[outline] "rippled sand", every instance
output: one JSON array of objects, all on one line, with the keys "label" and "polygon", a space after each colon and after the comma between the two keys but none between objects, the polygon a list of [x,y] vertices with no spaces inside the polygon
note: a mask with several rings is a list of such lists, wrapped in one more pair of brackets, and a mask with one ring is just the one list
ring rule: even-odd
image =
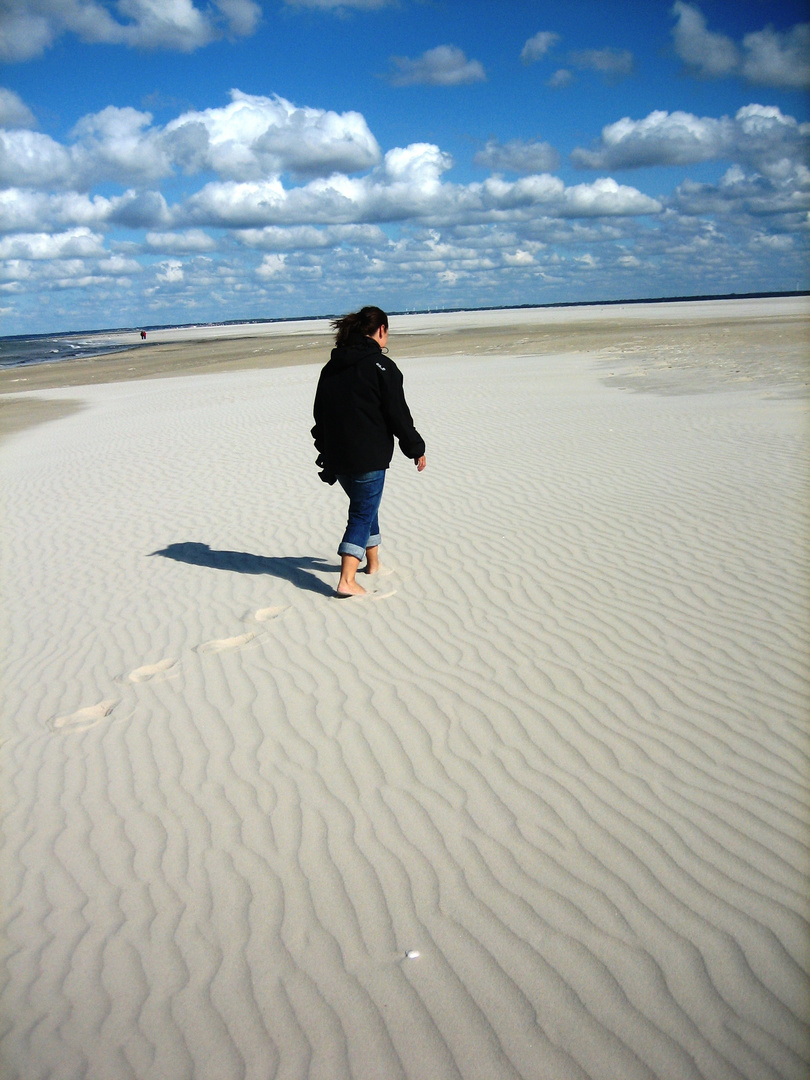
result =
[{"label": "rippled sand", "polygon": [[[313,364],[36,390],[18,400],[79,402],[83,409],[9,436],[0,447],[3,565],[2,760],[5,981],[0,998],[0,1060],[8,1078],[451,1078],[797,1078],[808,1075],[809,599],[806,359],[792,314],[783,349],[756,350],[753,325],[685,310],[670,337],[640,320],[598,330],[575,326],[556,352],[537,347],[538,325],[513,328],[535,344],[496,346],[501,325],[464,326],[410,326],[411,348],[391,342],[429,458],[421,476],[398,454],[389,475],[381,518],[386,575],[369,580],[370,601],[333,599],[345,497],[318,481],[308,427],[318,367]],[[724,367],[737,341],[739,371]]]}]

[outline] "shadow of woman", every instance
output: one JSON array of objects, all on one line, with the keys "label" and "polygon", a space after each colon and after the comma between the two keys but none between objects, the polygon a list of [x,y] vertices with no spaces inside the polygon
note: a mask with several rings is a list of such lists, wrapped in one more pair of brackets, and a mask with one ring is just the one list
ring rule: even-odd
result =
[{"label": "shadow of woman", "polygon": [[315,575],[312,571],[337,573],[341,568],[323,559],[304,556],[294,557],[267,557],[243,552],[211,549],[209,545],[196,542],[173,543],[163,549],[150,553],[150,557],[159,556],[194,565],[243,574],[265,574],[289,581],[298,588],[327,596],[334,595],[334,589]]}]

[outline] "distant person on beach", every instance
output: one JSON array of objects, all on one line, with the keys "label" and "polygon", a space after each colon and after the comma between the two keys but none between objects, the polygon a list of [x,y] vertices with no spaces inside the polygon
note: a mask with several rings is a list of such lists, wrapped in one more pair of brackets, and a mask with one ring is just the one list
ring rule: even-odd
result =
[{"label": "distant person on beach", "polygon": [[147,334],[145,330],[141,330],[140,335],[140,336],[142,340],[146,340]]},{"label": "distant person on beach", "polygon": [[378,548],[381,540],[378,518],[386,471],[392,460],[395,436],[403,453],[413,460],[420,473],[426,466],[425,442],[416,430],[403,391],[403,376],[394,362],[384,352],[388,337],[388,316],[378,307],[368,306],[331,323],[336,332],[336,345],[320,376],[315,398],[313,436],[317,452],[321,479],[332,485],[337,480],[349,498],[348,523],[337,552],[341,557],[341,573],[336,592],[339,597],[362,596],[367,591],[354,578],[365,555],[365,573],[372,574],[379,572]]}]

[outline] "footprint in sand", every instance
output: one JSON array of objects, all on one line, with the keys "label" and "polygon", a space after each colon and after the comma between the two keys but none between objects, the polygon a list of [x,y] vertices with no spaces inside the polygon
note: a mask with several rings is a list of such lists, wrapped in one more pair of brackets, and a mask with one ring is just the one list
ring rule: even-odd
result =
[{"label": "footprint in sand", "polygon": [[159,678],[166,678],[171,669],[175,667],[177,660],[168,658],[151,665],[145,665],[136,669],[129,673],[127,677],[130,682],[136,683],[140,683]]},{"label": "footprint in sand", "polygon": [[119,702],[114,699],[109,699],[92,706],[80,709],[70,714],[52,720],[50,726],[55,730],[62,730],[83,731],[95,725],[108,716]]},{"label": "footprint in sand", "polygon": [[215,639],[202,644],[196,647],[196,651],[203,654],[217,653],[241,648],[252,642],[258,643],[258,635],[254,630],[246,633],[229,638]]},{"label": "footprint in sand", "polygon": [[383,588],[378,591],[373,591],[368,593],[368,598],[375,601],[386,599],[396,594],[396,588],[391,588],[389,589]]},{"label": "footprint in sand", "polygon": [[289,605],[280,605],[276,606],[272,606],[260,609],[256,611],[253,617],[258,622],[265,622],[276,618],[281,615],[284,611],[288,610]]}]

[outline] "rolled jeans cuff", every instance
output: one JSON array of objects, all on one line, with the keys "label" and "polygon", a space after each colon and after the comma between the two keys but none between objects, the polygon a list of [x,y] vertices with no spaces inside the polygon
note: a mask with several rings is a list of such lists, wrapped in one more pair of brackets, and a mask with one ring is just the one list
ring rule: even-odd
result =
[{"label": "rolled jeans cuff", "polygon": [[[349,542],[343,541],[339,544],[338,553],[340,555],[348,554],[362,561],[365,554],[365,549]],[[369,537],[367,547],[377,547],[381,542],[381,535],[377,534]]]}]

